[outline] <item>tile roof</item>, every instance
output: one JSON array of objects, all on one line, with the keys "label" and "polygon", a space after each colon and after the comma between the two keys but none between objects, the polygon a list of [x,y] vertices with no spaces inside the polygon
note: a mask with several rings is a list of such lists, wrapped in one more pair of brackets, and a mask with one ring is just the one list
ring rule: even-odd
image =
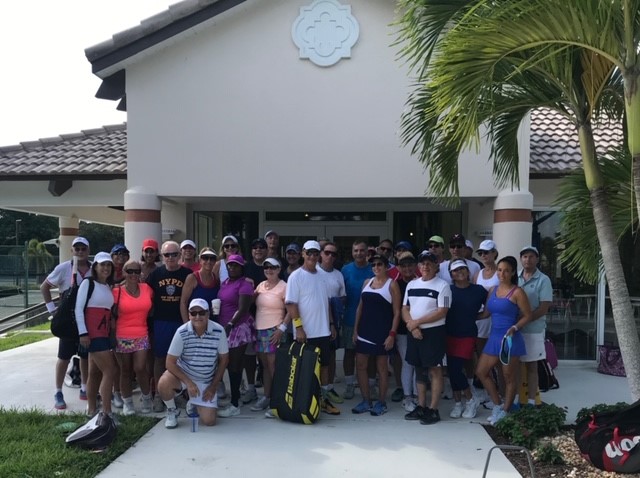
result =
[{"label": "tile roof", "polygon": [[127,166],[127,141],[126,124],[119,124],[83,131],[79,133],[69,134],[27,142],[12,146],[0,147],[0,177],[5,180],[18,179],[33,179],[55,177],[74,177],[74,179],[103,179],[126,178]]},{"label": "tile roof", "polygon": [[[546,108],[539,108],[531,112],[530,161],[530,174],[534,176],[563,174],[582,167],[581,153],[579,144],[578,134],[573,123],[556,111]],[[597,152],[602,155],[609,150],[621,144],[623,140],[623,133],[622,126],[618,123],[610,122],[593,128]]]},{"label": "tile roof", "polygon": [[[55,176],[82,176],[87,177],[94,176],[106,179],[110,176],[126,177],[127,167],[127,147],[126,124],[115,125],[23,143],[19,145],[0,147],[0,179],[24,179],[36,176],[46,177]],[[576,129],[569,120],[553,110],[547,109],[537,109],[531,113],[530,162],[530,174],[535,177],[559,176],[581,167],[581,156]],[[593,129],[597,149],[600,154],[622,142],[623,134],[621,126],[615,123]]]}]

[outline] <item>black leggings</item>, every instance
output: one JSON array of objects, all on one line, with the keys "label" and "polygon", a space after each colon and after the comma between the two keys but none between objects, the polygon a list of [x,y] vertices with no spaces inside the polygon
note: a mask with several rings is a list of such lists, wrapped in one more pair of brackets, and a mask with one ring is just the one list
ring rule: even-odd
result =
[{"label": "black leggings", "polygon": [[447,364],[450,382],[453,391],[463,391],[470,387],[469,386],[465,371],[465,365],[468,359],[447,355]]}]

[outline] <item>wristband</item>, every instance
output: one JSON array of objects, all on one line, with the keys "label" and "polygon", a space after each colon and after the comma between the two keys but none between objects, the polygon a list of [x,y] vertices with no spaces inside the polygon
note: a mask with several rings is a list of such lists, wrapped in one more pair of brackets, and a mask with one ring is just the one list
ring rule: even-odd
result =
[{"label": "wristband", "polygon": [[395,338],[397,334],[396,331],[392,330],[389,332],[389,336],[391,337],[394,337]]},{"label": "wristband", "polygon": [[303,327],[302,326],[302,322],[301,318],[296,318],[292,320],[295,328]]},{"label": "wristband", "polygon": [[284,333],[285,331],[286,333],[287,327],[286,325],[283,321],[278,327],[279,330]]},{"label": "wristband", "polygon": [[512,327],[514,328],[517,333],[519,331],[519,327],[518,329],[517,325],[514,324]]},{"label": "wristband", "polygon": [[47,302],[46,305],[47,310],[49,313],[53,313],[56,309],[56,307],[54,303],[52,302]]}]

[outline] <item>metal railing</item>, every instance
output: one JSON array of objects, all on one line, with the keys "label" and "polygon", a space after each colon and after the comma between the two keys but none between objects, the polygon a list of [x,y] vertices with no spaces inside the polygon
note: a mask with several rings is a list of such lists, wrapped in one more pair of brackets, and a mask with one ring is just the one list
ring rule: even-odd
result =
[{"label": "metal railing", "polygon": [[[0,334],[8,332],[12,330],[41,324],[47,322],[49,317],[51,314],[47,311],[45,302],[40,303],[2,318],[0,318]],[[58,302],[60,298],[55,298],[54,302]]]}]

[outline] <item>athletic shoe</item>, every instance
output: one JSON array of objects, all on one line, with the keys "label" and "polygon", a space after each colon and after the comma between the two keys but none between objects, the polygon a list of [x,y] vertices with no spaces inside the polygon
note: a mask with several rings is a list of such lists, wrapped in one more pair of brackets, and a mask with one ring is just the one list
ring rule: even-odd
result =
[{"label": "athletic shoe", "polygon": [[352,408],[352,413],[356,414],[360,414],[368,412],[371,410],[371,406],[370,402],[366,400],[362,400],[362,401]]},{"label": "athletic shoe", "polygon": [[380,416],[386,413],[387,412],[387,408],[386,403],[381,401],[377,401],[371,409],[369,413],[373,416]]},{"label": "athletic shoe", "polygon": [[477,402],[478,404],[482,404],[488,402],[486,401],[490,401],[490,397],[486,389],[476,388],[476,393],[474,394],[474,398]]},{"label": "athletic shoe", "polygon": [[54,397],[55,403],[54,407],[58,410],[63,410],[67,408],[67,405],[64,399],[63,393],[60,391],[55,393]]},{"label": "athletic shoe", "polygon": [[521,404],[518,402],[514,402],[511,407],[510,410],[510,412],[515,412],[520,410],[521,408]]},{"label": "athletic shoe", "polygon": [[187,416],[190,417],[198,416],[198,412],[196,404],[195,406],[190,400],[187,403],[185,408]]},{"label": "athletic shoe", "polygon": [[124,400],[123,409],[123,415],[128,416],[134,415],[136,414],[135,407],[132,401],[131,402],[125,401]]},{"label": "athletic shoe", "polygon": [[87,401],[87,394],[86,390],[82,390],[82,388],[79,392],[79,399],[83,401]]},{"label": "athletic shoe", "polygon": [[326,392],[326,398],[334,402],[339,404],[344,403],[344,399],[332,388]]},{"label": "athletic shoe", "polygon": [[124,402],[121,396],[120,392],[114,392],[112,396],[112,406],[116,408],[123,408]]},{"label": "athletic shoe", "polygon": [[158,394],[155,395],[153,402],[153,406],[152,408],[154,413],[160,413],[164,411],[165,405],[164,403]]},{"label": "athletic shoe", "polygon": [[144,397],[141,397],[141,413],[146,414],[150,413],[152,411],[153,407],[152,401],[150,396],[146,397],[142,396]]},{"label": "athletic shoe", "polygon": [[228,407],[221,410],[218,410],[218,416],[224,418],[228,418],[240,415],[241,412],[239,407],[233,406],[235,405],[230,404]]},{"label": "athletic shoe", "polygon": [[270,398],[265,396],[261,396],[257,401],[250,409],[252,411],[262,411],[268,408],[270,404]]},{"label": "athletic shoe", "polygon": [[404,398],[403,403],[403,407],[405,411],[409,413],[415,410],[416,406],[416,404],[413,398],[409,396],[408,396]]},{"label": "athletic shoe", "polygon": [[402,401],[403,397],[404,397],[403,390],[402,388],[396,388],[392,394],[391,396],[391,400],[394,402],[398,402]]},{"label": "athletic shoe", "polygon": [[493,404],[492,413],[487,419],[487,421],[492,425],[494,421],[499,414],[503,409],[502,404],[498,405]]},{"label": "athletic shoe", "polygon": [[340,410],[336,407],[327,399],[322,399],[322,401],[321,408],[322,412],[332,415],[340,415]]},{"label": "athletic shoe", "polygon": [[495,426],[498,422],[507,416],[507,412],[501,407],[500,406],[497,413],[493,414],[490,418],[491,419],[490,424]]},{"label": "athletic shoe", "polygon": [[479,404],[474,397],[466,402],[464,410],[462,414],[462,417],[466,419],[471,419],[476,417]]},{"label": "athletic shoe", "polygon": [[273,410],[269,409],[265,412],[265,417],[271,419],[277,418],[276,417],[276,415],[271,411]]},{"label": "athletic shoe", "polygon": [[420,418],[420,423],[423,425],[429,425],[434,424],[440,421],[440,417],[439,412],[437,409],[431,409],[429,408],[425,414],[421,420]]},{"label": "athletic shoe", "polygon": [[464,409],[462,402],[455,402],[455,404],[449,415],[452,418],[456,419],[461,418],[463,411],[463,407]]},{"label": "athletic shoe", "polygon": [[241,399],[243,404],[247,404],[252,402],[253,401],[258,399],[257,393],[254,387],[253,389],[248,389]]},{"label": "athletic shoe", "polygon": [[180,413],[180,411],[176,408],[167,409],[166,415],[165,426],[165,427],[169,429],[173,429],[177,427],[178,423],[177,419]]},{"label": "athletic shoe", "polygon": [[349,400],[349,399],[353,399],[355,395],[355,385],[353,384],[347,384],[346,387],[345,391],[343,394],[343,398]]},{"label": "athletic shoe", "polygon": [[421,420],[426,414],[429,410],[429,408],[428,407],[424,407],[417,405],[413,411],[408,413],[404,416],[405,420]]}]

